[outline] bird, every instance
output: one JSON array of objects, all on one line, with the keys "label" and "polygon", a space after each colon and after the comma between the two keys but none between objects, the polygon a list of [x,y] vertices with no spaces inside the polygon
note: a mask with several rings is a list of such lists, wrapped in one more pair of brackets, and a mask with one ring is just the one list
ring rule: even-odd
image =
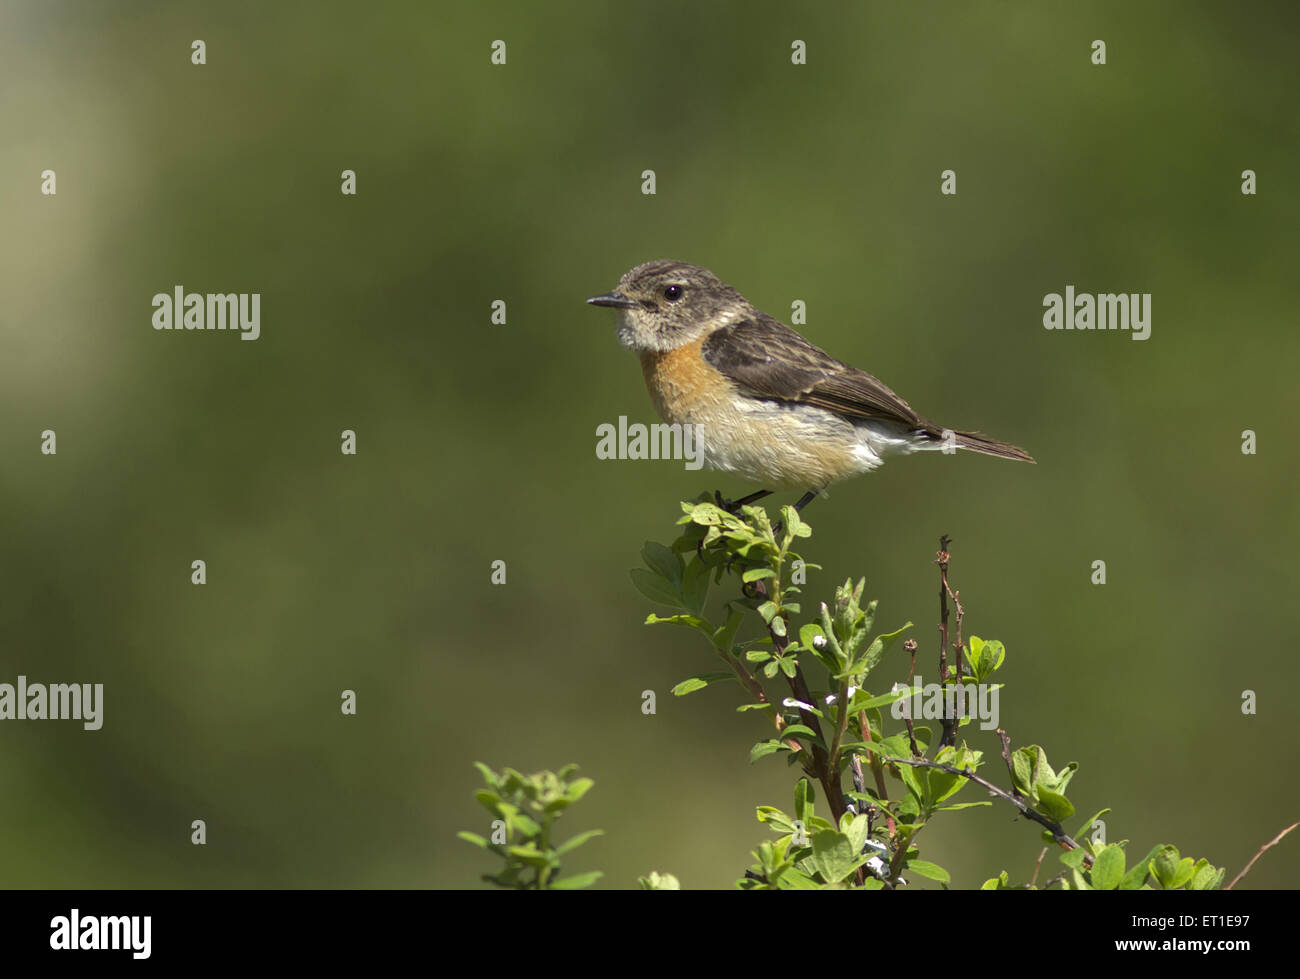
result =
[{"label": "bird", "polygon": [[805,490],[795,508],[799,511],[836,481],[879,468],[888,457],[921,451],[962,449],[1010,460],[1035,462],[1023,448],[976,433],[947,429],[922,416],[878,378],[829,355],[786,324],[753,306],[739,291],[705,268],[672,259],[640,263],[623,275],[614,291],[587,298],[587,304],[617,309],[617,336],[622,345],[638,355],[647,389],[659,416],[669,424],[694,425],[705,463],[712,469],[733,473],[763,488],[725,505],[731,511],[781,490]]}]

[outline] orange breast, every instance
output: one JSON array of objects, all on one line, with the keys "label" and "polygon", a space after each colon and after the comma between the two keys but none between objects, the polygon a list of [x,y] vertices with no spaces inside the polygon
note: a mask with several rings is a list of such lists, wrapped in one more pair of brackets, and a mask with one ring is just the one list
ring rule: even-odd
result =
[{"label": "orange breast", "polygon": [[699,439],[709,466],[737,473],[768,489],[795,488],[804,490],[823,487],[854,472],[874,467],[878,460],[858,458],[859,435],[850,422],[818,407],[767,402],[740,394],[726,378],[703,360],[701,353],[703,338],[666,353],[641,353],[641,361],[646,384],[659,415],[670,424],[699,425]]},{"label": "orange breast", "polygon": [[641,354],[641,363],[647,388],[661,417],[669,423],[705,423],[713,413],[724,406],[730,394],[730,383],[702,359],[702,338],[665,353],[645,352]]}]

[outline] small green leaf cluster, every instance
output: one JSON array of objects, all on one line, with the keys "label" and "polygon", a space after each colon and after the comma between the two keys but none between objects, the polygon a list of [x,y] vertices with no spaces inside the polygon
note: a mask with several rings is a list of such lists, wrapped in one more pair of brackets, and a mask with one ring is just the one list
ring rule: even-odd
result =
[{"label": "small green leaf cluster", "polygon": [[[748,890],[879,889],[885,885],[876,874],[882,866],[878,855],[886,849],[870,841],[871,821],[867,816],[849,812],[842,814],[838,826],[814,813],[815,790],[807,777],[796,782],[793,814],[788,814],[774,807],[762,806],[757,809],[757,819],[781,835],[774,841],[763,841],[753,853],[756,861],[736,884],[738,888]],[[876,871],[859,885],[854,878],[859,866]]]},{"label": "small green leaf cluster", "polygon": [[[1180,857],[1178,847],[1168,844],[1157,845],[1142,858],[1127,869],[1125,856],[1128,840],[1115,843],[1072,850],[1061,854],[1061,862],[1070,870],[1063,878],[1064,888],[1075,890],[1151,890],[1153,881],[1165,890],[1213,890],[1220,886],[1225,875],[1225,869],[1215,867],[1205,858]],[[1085,868],[1085,848],[1092,857],[1091,866]]]},{"label": "small green leaf cluster", "polygon": [[545,771],[526,776],[507,767],[499,774],[484,764],[475,762],[487,786],[475,792],[475,798],[492,815],[494,823],[492,840],[464,830],[456,835],[463,840],[500,856],[506,864],[497,875],[484,875],[482,880],[510,889],[574,889],[588,887],[603,875],[599,870],[558,878],[562,857],[604,831],[592,830],[574,836],[558,846],[551,845],[554,825],[567,808],[581,798],[594,784],[590,778],[572,778],[578,767],[570,764],[557,772]]},{"label": "small green leaf cluster", "polygon": [[1019,795],[1026,797],[1037,812],[1058,823],[1074,814],[1075,808],[1065,795],[1065,791],[1078,766],[1076,762],[1071,762],[1057,774],[1048,763],[1046,752],[1037,744],[1015,750],[1011,755],[1011,770],[1014,788]]},{"label": "small green leaf cluster", "polygon": [[[1154,885],[1166,890],[1214,890],[1220,887],[1225,875],[1225,868],[1216,867],[1204,858],[1181,857],[1178,847],[1170,844],[1157,845],[1129,867],[1126,862],[1128,839],[1109,844],[1092,842],[1084,836],[1098,818],[1110,811],[1103,810],[1081,825],[1075,835],[1080,841],[1080,847],[1061,852],[1059,858],[1064,869],[1057,879],[1062,888],[1068,890],[1152,890]],[[999,876],[985,881],[982,890],[1025,889],[1011,884],[1007,871],[1002,871]],[[1051,841],[1051,834],[1045,834],[1045,840]]]},{"label": "small green leaf cluster", "polygon": [[[1080,845],[1059,854],[1066,871],[1059,878],[1062,888],[1080,890],[1120,890],[1151,889],[1151,881],[1166,889],[1209,890],[1221,886],[1225,869],[1215,867],[1206,859],[1181,858],[1177,847],[1169,844],[1157,845],[1142,859],[1126,869],[1127,840],[1109,844],[1092,841],[1086,836],[1098,820],[1111,810],[1105,809],[1083,822],[1073,837]],[[1057,773],[1048,762],[1046,753],[1040,746],[1032,745],[1017,750],[1010,755],[1013,787],[1039,813],[1058,823],[1075,814],[1075,808],[1064,794],[1078,766],[1073,762]],[[984,883],[984,889],[1002,889],[1008,886],[1005,873]],[[1045,843],[1058,842],[1055,835],[1045,830],[1043,837]]]},{"label": "small green leaf cluster", "polygon": [[965,670],[961,679],[963,683],[985,683],[994,671],[1000,668],[1005,658],[1005,648],[1002,642],[995,640],[984,640],[977,636],[972,635],[969,640],[969,646],[963,659]]},{"label": "small green leaf cluster", "polygon": [[[1104,808],[1080,825],[1074,836],[1080,846],[1060,853],[1060,862],[1066,868],[1057,879],[1064,890],[1124,890],[1151,889],[1154,881],[1161,889],[1214,890],[1222,884],[1226,870],[1213,866],[1206,858],[1181,857],[1177,847],[1169,844],[1156,845],[1142,859],[1126,867],[1127,839],[1112,843],[1095,842],[1086,836],[1098,820],[1111,811]],[[1005,889],[1009,887],[1006,871],[984,883],[983,889]],[[1034,765],[1034,771],[1043,773],[1044,781],[1051,782],[1054,778],[1043,754],[1040,764]],[[1015,781],[1019,785],[1025,770],[1023,762],[1014,763]],[[1057,777],[1061,793],[1073,769]],[[1044,842],[1052,842],[1054,838],[1050,833],[1044,833]]]},{"label": "small green leaf cluster", "polygon": [[[801,843],[787,831],[794,822],[776,809],[761,809],[759,819],[787,835],[760,847],[743,887],[893,886],[905,871],[947,884],[948,872],[919,858],[912,839],[936,812],[967,808],[947,801],[968,781],[960,775],[888,764],[891,757],[911,757],[913,736],[928,742],[931,732],[924,727],[887,734],[881,709],[916,692],[910,686],[895,684],[878,693],[867,688],[868,678],[912,624],[876,632],[877,601],[864,602],[865,579],[837,586],[832,603],[821,603],[811,621],[798,624],[801,577],[793,572],[815,568],[790,549],[797,540],[811,536],[811,527],[789,506],[774,526],[763,508],[746,506],[734,514],[704,497],[682,504],[681,535],[670,547],[648,542],[641,554],[646,567],[630,572],[634,583],[650,599],[681,609],[683,614],[647,617],[647,624],[671,623],[703,633],[730,671],[698,674],[675,686],[674,694],[691,693],[719,680],[737,678],[756,701],[739,708],[773,711],[777,735],[755,743],[750,752],[751,761],[779,753],[804,769],[796,810],[811,818],[813,778],[827,787],[831,816],[801,823],[809,838]],[[726,621],[712,622],[705,611],[706,590],[691,590],[687,582],[721,581],[726,575],[738,580],[741,595],[725,603]],[[1006,654],[1000,642],[979,640],[967,662],[971,680],[982,682],[1000,666]],[[844,794],[838,784],[856,757],[875,775],[875,784]],[[982,755],[964,746],[946,751],[945,762],[974,770]],[[745,611],[753,612],[763,630],[756,639],[740,639]],[[762,691],[763,680],[783,680],[792,691],[808,695],[794,698]],[[881,790],[887,772],[908,790],[896,801]],[[810,668],[823,680],[812,688],[806,679]]]},{"label": "small green leaf cluster", "polygon": [[[910,711],[887,731],[883,709],[915,694],[924,718],[942,717],[949,736],[974,721],[946,699],[958,684],[988,685],[1007,657],[1003,643],[972,636],[961,642],[963,608],[948,583],[948,538],[940,543],[941,597],[948,594],[957,606],[956,638],[950,644],[961,669],[950,669],[941,656],[944,703],[936,714],[934,693],[900,683],[867,683],[911,624],[876,633],[877,601],[863,602],[865,580],[843,582],[806,622],[797,599],[807,570],[818,570],[790,548],[813,532],[792,507],[784,507],[776,525],[760,506],[732,511],[704,495],[682,505],[681,534],[670,546],[648,541],[640,553],[644,566],[630,572],[634,586],[649,599],[674,610],[672,615],[649,614],[645,623],[679,625],[702,634],[727,669],[697,673],[672,689],[679,697],[723,680],[740,682],[748,701],[736,709],[766,713],[776,734],[752,745],[751,762],[775,754],[800,767],[791,814],[770,806],[758,807],[757,820],[778,834],[753,851],[754,862],[736,885],[743,889],[894,889],[916,876],[949,886],[950,876],[942,866],[920,858],[915,838],[937,814],[993,803],[951,801],[970,781],[1043,827],[1042,841],[1060,848],[1061,872],[1041,886],[1036,865],[1030,884],[1014,885],[1006,871],[984,883],[984,889],[1055,887],[1081,890],[1218,888],[1226,874],[1204,859],[1183,858],[1172,844],[1156,846],[1135,864],[1127,865],[1127,840],[1110,845],[1084,836],[1108,809],[1085,821],[1072,838],[1061,825],[1076,812],[1066,793],[1078,763],[1054,770],[1043,747],[1033,744],[1011,751],[1009,734],[998,731],[1011,785],[1005,789],[979,774],[985,757],[963,741],[943,744],[931,760],[934,732]],[[503,858],[506,867],[486,880],[503,887],[564,889],[588,886],[601,876],[596,872],[559,878],[560,858],[600,832],[581,833],[558,846],[551,845],[554,822],[591,787],[591,780],[572,778],[577,766],[525,776],[509,768],[499,774],[479,763],[487,787],[475,795],[495,819],[492,841],[468,832],[460,837]],[[740,588],[713,619],[706,610],[710,587],[731,577]],[[680,889],[671,874],[652,873],[638,880],[642,889]],[[814,785],[820,785],[828,812],[816,813]],[[740,635],[747,619],[758,633],[748,639]],[[851,772],[853,788],[845,792],[842,779]],[[946,607],[941,634],[948,645]],[[770,694],[764,682],[786,688]]]},{"label": "small green leaf cluster", "polygon": [[[797,540],[811,536],[811,527],[789,506],[774,526],[763,508],[747,506],[734,514],[704,495],[682,505],[681,534],[670,547],[648,542],[641,553],[645,568],[630,572],[635,586],[648,598],[679,610],[671,616],[648,615],[647,624],[678,624],[702,633],[729,670],[696,674],[674,687],[681,696],[722,680],[738,679],[752,700],[738,709],[771,711],[777,735],[752,745],[750,761],[777,754],[804,769],[797,783],[794,815],[762,806],[757,817],[780,835],[753,851],[756,862],[737,885],[747,889],[828,887],[893,888],[911,875],[949,884],[947,870],[919,858],[915,838],[936,814],[993,803],[951,801],[984,764],[983,754],[962,742],[940,748],[932,761],[926,758],[935,733],[922,723],[887,732],[882,709],[919,691],[901,683],[875,694],[866,687],[870,676],[911,625],[876,633],[877,601],[863,602],[865,580],[844,582],[808,622],[798,623],[802,610],[795,598],[804,579],[792,572],[816,568],[790,549]],[[1073,762],[1056,772],[1040,745],[1029,745],[1006,755],[1013,785],[1001,798],[1042,818],[1044,840],[1062,847],[1065,870],[1054,882],[1060,886],[1105,889],[1116,887],[1218,887],[1224,873],[1203,860],[1180,859],[1173,847],[1158,847],[1125,873],[1122,843],[1108,846],[1069,839],[1059,824],[1076,812],[1065,792],[1078,766]],[[987,685],[1007,658],[1004,643],[972,635],[960,648],[960,671],[950,671],[945,683]],[[739,583],[740,595],[724,603],[724,621],[711,621],[705,611],[709,588],[729,575]],[[830,819],[813,814],[814,779],[827,791]],[[741,638],[746,611],[754,613],[763,628],[757,638]],[[798,697],[766,694],[762,682],[783,680]],[[848,768],[855,767],[855,789],[842,793],[840,780]],[[886,775],[905,789],[891,799]],[[1005,873],[984,886],[1010,887]],[[824,683],[807,682],[814,665]],[[959,730],[973,721],[964,714],[955,720]]]},{"label": "small green leaf cluster", "polygon": [[1081,871],[1082,861],[1075,857],[1076,851],[1063,854],[1061,859],[1072,871],[1067,881],[1067,887],[1080,890],[1151,889],[1152,880],[1162,889],[1211,890],[1219,888],[1225,875],[1225,868],[1215,868],[1204,858],[1181,857],[1177,847],[1170,844],[1158,845],[1126,871],[1125,850],[1127,840],[1097,848],[1091,870]]},{"label": "small green leaf cluster", "polygon": [[[786,637],[788,617],[801,611],[798,603],[791,600],[800,590],[790,571],[815,569],[790,548],[795,540],[812,534],[793,507],[783,508],[781,523],[775,528],[764,509],[745,506],[740,517],[717,505],[705,494],[695,501],[682,503],[682,534],[670,547],[647,541],[641,554],[645,567],[630,571],[632,582],[646,598],[681,611],[670,616],[648,615],[646,624],[675,624],[702,633],[729,669],[695,675],[674,686],[672,693],[681,696],[722,680],[748,679],[744,661],[759,663],[765,677],[794,676],[794,658],[773,647],[773,636]],[[720,582],[727,573],[739,578],[743,594],[725,603],[723,621],[713,622],[705,616],[704,609],[711,582]],[[747,609],[756,613],[769,631],[769,635],[743,642],[736,639]]]},{"label": "small green leaf cluster", "polygon": [[637,879],[641,890],[681,890],[680,883],[673,874],[661,874],[657,872],[651,872],[647,875]]}]

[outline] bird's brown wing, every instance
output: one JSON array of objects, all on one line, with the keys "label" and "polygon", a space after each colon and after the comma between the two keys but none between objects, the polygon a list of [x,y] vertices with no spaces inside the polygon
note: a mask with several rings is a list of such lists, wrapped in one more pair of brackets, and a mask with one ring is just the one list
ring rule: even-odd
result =
[{"label": "bird's brown wing", "polygon": [[702,344],[703,359],[753,397],[813,405],[851,419],[893,421],[914,429],[930,430],[934,427],[887,386],[871,375],[838,361],[774,318],[762,313],[714,331]]}]

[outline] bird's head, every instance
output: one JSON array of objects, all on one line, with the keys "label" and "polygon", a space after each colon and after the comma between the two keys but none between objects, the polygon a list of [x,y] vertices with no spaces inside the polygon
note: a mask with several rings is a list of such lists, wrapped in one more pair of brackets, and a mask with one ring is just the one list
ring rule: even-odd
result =
[{"label": "bird's head", "polygon": [[618,336],[623,345],[637,352],[666,352],[693,341],[712,329],[731,322],[746,312],[748,304],[742,295],[705,268],[677,261],[659,260],[638,265],[625,274],[614,291],[586,299],[589,304],[619,309]]}]

